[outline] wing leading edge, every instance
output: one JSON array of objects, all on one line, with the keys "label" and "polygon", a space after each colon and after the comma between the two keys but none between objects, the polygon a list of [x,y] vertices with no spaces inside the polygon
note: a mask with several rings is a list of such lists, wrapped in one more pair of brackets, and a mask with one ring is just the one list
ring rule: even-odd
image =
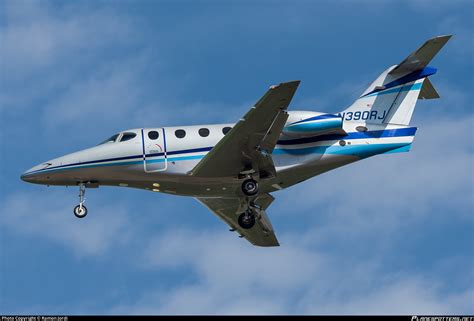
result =
[{"label": "wing leading edge", "polygon": [[271,87],[266,93],[237,123],[195,167],[190,173],[190,175],[202,177],[236,177],[241,171],[252,169],[263,177],[276,175],[271,155],[288,117],[286,110],[301,81],[291,81]]}]

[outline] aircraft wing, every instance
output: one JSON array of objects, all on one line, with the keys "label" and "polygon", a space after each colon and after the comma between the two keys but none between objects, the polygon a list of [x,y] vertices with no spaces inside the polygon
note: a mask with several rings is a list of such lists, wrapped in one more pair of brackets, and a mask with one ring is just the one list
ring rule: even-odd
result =
[{"label": "aircraft wing", "polygon": [[246,200],[243,198],[196,198],[199,201],[229,225],[232,230],[236,230],[241,236],[245,238],[251,243],[255,245],[264,247],[279,246],[278,240],[275,235],[270,221],[265,211],[274,199],[270,194],[259,194],[254,203],[260,207],[259,209],[255,209],[256,213],[256,224],[250,229],[244,229],[239,226],[238,217],[246,209]]},{"label": "aircraft wing", "polygon": [[244,170],[254,170],[260,173],[260,177],[270,177],[276,175],[271,154],[276,144],[288,117],[286,110],[298,86],[301,81],[291,81],[271,87],[261,99],[237,123],[195,167],[189,174],[194,176],[205,177],[223,177],[236,176]]}]

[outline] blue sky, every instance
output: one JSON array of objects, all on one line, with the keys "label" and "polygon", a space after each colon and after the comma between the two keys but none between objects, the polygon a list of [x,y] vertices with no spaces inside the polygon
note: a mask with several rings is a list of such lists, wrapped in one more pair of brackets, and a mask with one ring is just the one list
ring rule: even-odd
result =
[{"label": "blue sky", "polygon": [[[2,208],[0,216],[0,312],[26,314],[111,314],[115,313],[164,314],[303,314],[376,313],[415,314],[474,313],[474,222],[473,139],[473,3],[468,1],[164,1],[47,1],[0,1],[0,77]],[[412,123],[419,128],[411,153],[379,156],[330,172],[279,193],[268,211],[282,246],[270,249],[256,248],[226,231],[228,227],[193,199],[128,189],[102,187],[87,192],[88,218],[78,221],[71,212],[77,201],[77,188],[46,187],[23,183],[18,176],[36,163],[94,145],[114,133],[127,128],[234,122],[273,84],[294,79],[303,80],[290,108],[334,112],[345,109],[385,67],[399,62],[430,37],[442,34],[455,35],[431,64],[440,70],[431,79],[443,99],[418,103]]]}]

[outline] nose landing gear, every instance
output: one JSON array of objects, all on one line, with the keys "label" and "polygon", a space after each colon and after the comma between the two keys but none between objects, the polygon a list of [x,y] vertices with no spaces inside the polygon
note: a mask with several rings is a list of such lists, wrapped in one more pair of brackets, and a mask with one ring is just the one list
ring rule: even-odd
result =
[{"label": "nose landing gear", "polygon": [[84,183],[80,183],[79,186],[79,197],[80,201],[79,205],[76,206],[73,211],[75,216],[78,218],[84,218],[87,214],[87,209],[84,205],[85,199],[85,188],[86,188]]}]

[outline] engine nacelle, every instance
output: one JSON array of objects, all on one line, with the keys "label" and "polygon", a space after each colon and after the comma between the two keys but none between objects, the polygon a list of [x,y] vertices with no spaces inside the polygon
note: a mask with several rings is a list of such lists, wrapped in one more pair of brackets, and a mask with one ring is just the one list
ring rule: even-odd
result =
[{"label": "engine nacelle", "polygon": [[342,127],[343,125],[343,121],[342,116],[331,114],[312,112],[292,112],[289,117],[286,125],[283,130],[283,134],[289,136],[296,136],[300,137],[315,136],[327,134],[345,133]]}]

